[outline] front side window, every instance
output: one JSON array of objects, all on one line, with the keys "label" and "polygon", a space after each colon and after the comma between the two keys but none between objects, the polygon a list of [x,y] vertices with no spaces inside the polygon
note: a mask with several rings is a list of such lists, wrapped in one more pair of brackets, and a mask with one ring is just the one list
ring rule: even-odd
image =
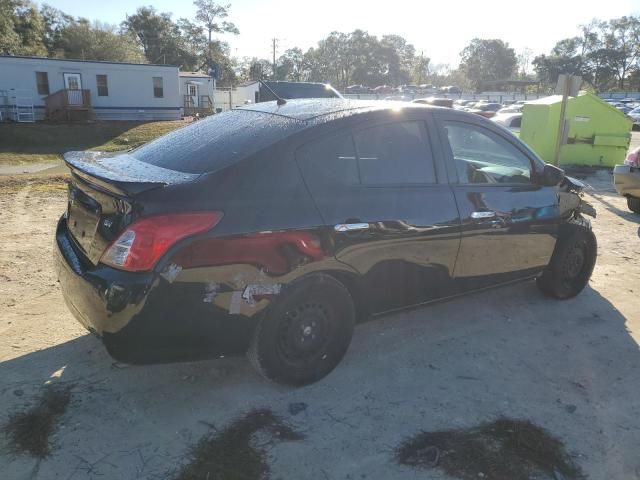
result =
[{"label": "front side window", "polygon": [[48,74],[47,72],[36,72],[37,89],[38,95],[49,95],[50,91],[49,87]]},{"label": "front side window", "polygon": [[455,122],[445,122],[446,133],[458,174],[460,183],[478,183],[485,184],[508,183],[531,183],[531,160],[505,139],[484,128],[468,124]]},{"label": "front side window", "polygon": [[163,78],[161,77],[153,77],[153,83],[154,97],[157,98],[163,98]]},{"label": "front side window", "polygon": [[108,90],[107,75],[96,75],[97,86],[97,90],[98,96],[108,96]]},{"label": "front side window", "polygon": [[423,121],[406,121],[386,124],[365,129],[355,133],[354,138],[357,154],[361,185],[387,185],[435,183],[435,175],[433,157],[426,141],[426,129]]}]

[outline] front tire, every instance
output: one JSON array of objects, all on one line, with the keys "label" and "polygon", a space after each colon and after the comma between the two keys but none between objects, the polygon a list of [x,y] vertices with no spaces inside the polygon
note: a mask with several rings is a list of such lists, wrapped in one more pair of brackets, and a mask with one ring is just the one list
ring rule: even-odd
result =
[{"label": "front tire", "polygon": [[639,198],[628,196],[627,199],[627,203],[629,210],[630,210],[635,213],[640,214],[640,198]]},{"label": "front tire", "polygon": [[537,278],[537,284],[542,293],[557,299],[567,299],[575,297],[586,287],[593,271],[597,255],[597,244],[596,237],[590,229],[576,225],[566,225],[562,230],[550,262],[541,276]]},{"label": "front tire", "polygon": [[292,284],[270,307],[255,329],[247,355],[254,368],[265,377],[274,382],[292,385],[303,385],[318,381],[331,372],[338,364],[346,352],[351,340],[355,323],[355,309],[351,296],[345,286],[331,276],[320,274],[315,274]]}]

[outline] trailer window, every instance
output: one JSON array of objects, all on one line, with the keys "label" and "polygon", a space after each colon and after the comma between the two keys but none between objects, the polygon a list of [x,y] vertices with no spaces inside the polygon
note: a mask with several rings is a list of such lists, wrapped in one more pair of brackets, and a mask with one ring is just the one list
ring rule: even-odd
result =
[{"label": "trailer window", "polygon": [[47,72],[36,72],[37,89],[38,95],[49,95],[50,91],[49,87],[48,74]]},{"label": "trailer window", "polygon": [[98,96],[108,96],[108,92],[107,75],[101,74],[103,75],[96,75],[97,88],[97,92]]},{"label": "trailer window", "polygon": [[153,83],[154,97],[157,98],[163,98],[163,78],[161,77],[153,77]]}]

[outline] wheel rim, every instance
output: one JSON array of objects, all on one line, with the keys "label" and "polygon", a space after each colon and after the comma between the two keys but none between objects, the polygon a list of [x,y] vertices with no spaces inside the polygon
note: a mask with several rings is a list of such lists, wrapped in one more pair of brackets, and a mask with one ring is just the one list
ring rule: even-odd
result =
[{"label": "wheel rim", "polygon": [[568,251],[563,266],[563,277],[566,282],[571,282],[577,278],[578,278],[584,269],[586,257],[586,245],[581,241]]},{"label": "wheel rim", "polygon": [[300,305],[288,310],[280,324],[277,346],[280,357],[289,364],[296,366],[305,366],[325,356],[326,348],[329,342],[330,335],[331,313],[326,307],[320,304],[310,303]]}]

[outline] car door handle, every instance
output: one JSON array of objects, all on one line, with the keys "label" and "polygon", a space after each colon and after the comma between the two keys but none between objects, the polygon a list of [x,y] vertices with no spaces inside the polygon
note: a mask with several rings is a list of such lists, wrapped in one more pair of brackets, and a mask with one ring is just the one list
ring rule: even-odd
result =
[{"label": "car door handle", "polygon": [[344,224],[336,224],[333,229],[337,232],[349,232],[360,231],[369,229],[369,223],[348,223]]},{"label": "car door handle", "polygon": [[473,219],[484,219],[495,218],[496,216],[496,212],[492,211],[476,211],[471,213],[470,217]]}]

